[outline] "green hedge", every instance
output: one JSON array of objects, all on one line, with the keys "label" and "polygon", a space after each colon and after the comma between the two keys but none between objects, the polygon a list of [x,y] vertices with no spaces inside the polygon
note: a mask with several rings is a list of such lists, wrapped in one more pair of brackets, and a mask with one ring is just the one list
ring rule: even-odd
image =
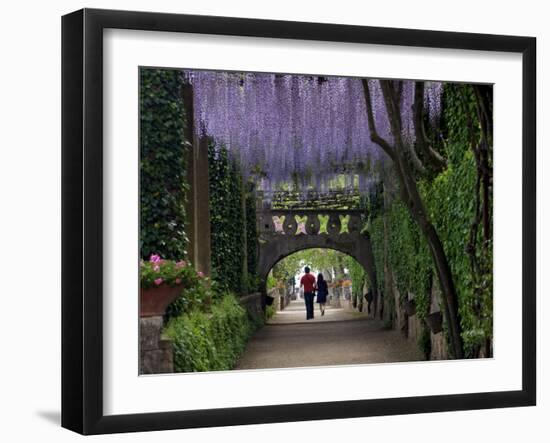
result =
[{"label": "green hedge", "polygon": [[184,110],[181,91],[183,83],[182,75],[178,70],[141,68],[139,73],[140,77],[140,249],[141,257],[147,259],[153,253],[160,255],[164,258],[177,260],[185,258],[187,239],[184,229],[185,223],[185,195],[188,188],[185,180],[187,152],[184,133]]},{"label": "green hedge", "polygon": [[227,294],[212,305],[207,312],[197,309],[176,318],[171,319],[163,333],[174,341],[174,367],[176,372],[192,372],[226,370],[232,369],[246,346],[248,339],[257,327],[250,319],[246,311],[239,303],[235,295]]}]

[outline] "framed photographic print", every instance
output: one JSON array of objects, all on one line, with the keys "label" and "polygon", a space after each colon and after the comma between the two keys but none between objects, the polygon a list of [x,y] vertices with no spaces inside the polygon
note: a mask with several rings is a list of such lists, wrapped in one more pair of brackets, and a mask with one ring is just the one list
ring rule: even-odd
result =
[{"label": "framed photographic print", "polygon": [[84,434],[93,434],[535,405],[536,396],[535,50],[535,38],[235,18],[85,9],[62,17],[62,252],[62,426]]}]

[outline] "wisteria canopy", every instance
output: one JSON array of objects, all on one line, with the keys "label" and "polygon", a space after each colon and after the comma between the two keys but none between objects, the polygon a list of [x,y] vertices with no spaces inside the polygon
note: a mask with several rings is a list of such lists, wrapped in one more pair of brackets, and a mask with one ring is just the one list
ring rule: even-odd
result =
[{"label": "wisteria canopy", "polygon": [[[244,176],[257,173],[263,185],[270,188],[275,184],[298,178],[304,183],[313,182],[318,190],[327,189],[327,183],[336,173],[358,178],[358,191],[365,191],[376,178],[371,165],[384,160],[386,154],[371,140],[362,81],[358,78],[203,71],[184,71],[183,76],[193,85],[195,129],[199,134],[211,137],[216,145],[225,147],[241,166]],[[415,81],[403,81],[400,107],[403,140],[411,145],[415,140],[413,104],[415,92]],[[393,139],[379,80],[369,80],[375,122],[378,133],[391,143]],[[442,82],[425,82],[424,105],[431,123],[436,123],[440,115]],[[356,182],[352,178],[348,183]]]}]

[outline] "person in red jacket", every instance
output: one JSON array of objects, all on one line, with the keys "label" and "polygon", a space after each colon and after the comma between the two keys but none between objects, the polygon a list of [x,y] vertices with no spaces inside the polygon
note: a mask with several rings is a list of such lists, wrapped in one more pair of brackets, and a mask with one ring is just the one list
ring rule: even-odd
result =
[{"label": "person in red jacket", "polygon": [[306,266],[304,270],[305,272],[300,281],[300,286],[303,286],[304,290],[304,295],[306,310],[306,320],[313,319],[314,317],[314,311],[313,304],[314,298],[315,278],[310,272],[310,268]]}]

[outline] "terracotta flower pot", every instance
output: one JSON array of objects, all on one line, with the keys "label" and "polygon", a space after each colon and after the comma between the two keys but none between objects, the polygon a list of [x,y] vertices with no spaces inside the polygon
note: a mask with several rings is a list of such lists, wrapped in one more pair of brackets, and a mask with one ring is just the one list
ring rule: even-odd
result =
[{"label": "terracotta flower pot", "polygon": [[414,299],[409,299],[411,300],[406,300],[404,303],[404,309],[405,313],[409,316],[412,316],[416,314],[416,304]]},{"label": "terracotta flower pot", "polygon": [[183,289],[183,284],[172,286],[166,284],[162,284],[159,286],[145,289],[143,288],[140,289],[140,317],[160,316],[164,315],[166,308],[175,300],[179,297]]},{"label": "terracotta flower pot", "polygon": [[442,313],[438,311],[430,314],[426,317],[426,322],[428,326],[433,334],[436,334],[442,331]]}]

